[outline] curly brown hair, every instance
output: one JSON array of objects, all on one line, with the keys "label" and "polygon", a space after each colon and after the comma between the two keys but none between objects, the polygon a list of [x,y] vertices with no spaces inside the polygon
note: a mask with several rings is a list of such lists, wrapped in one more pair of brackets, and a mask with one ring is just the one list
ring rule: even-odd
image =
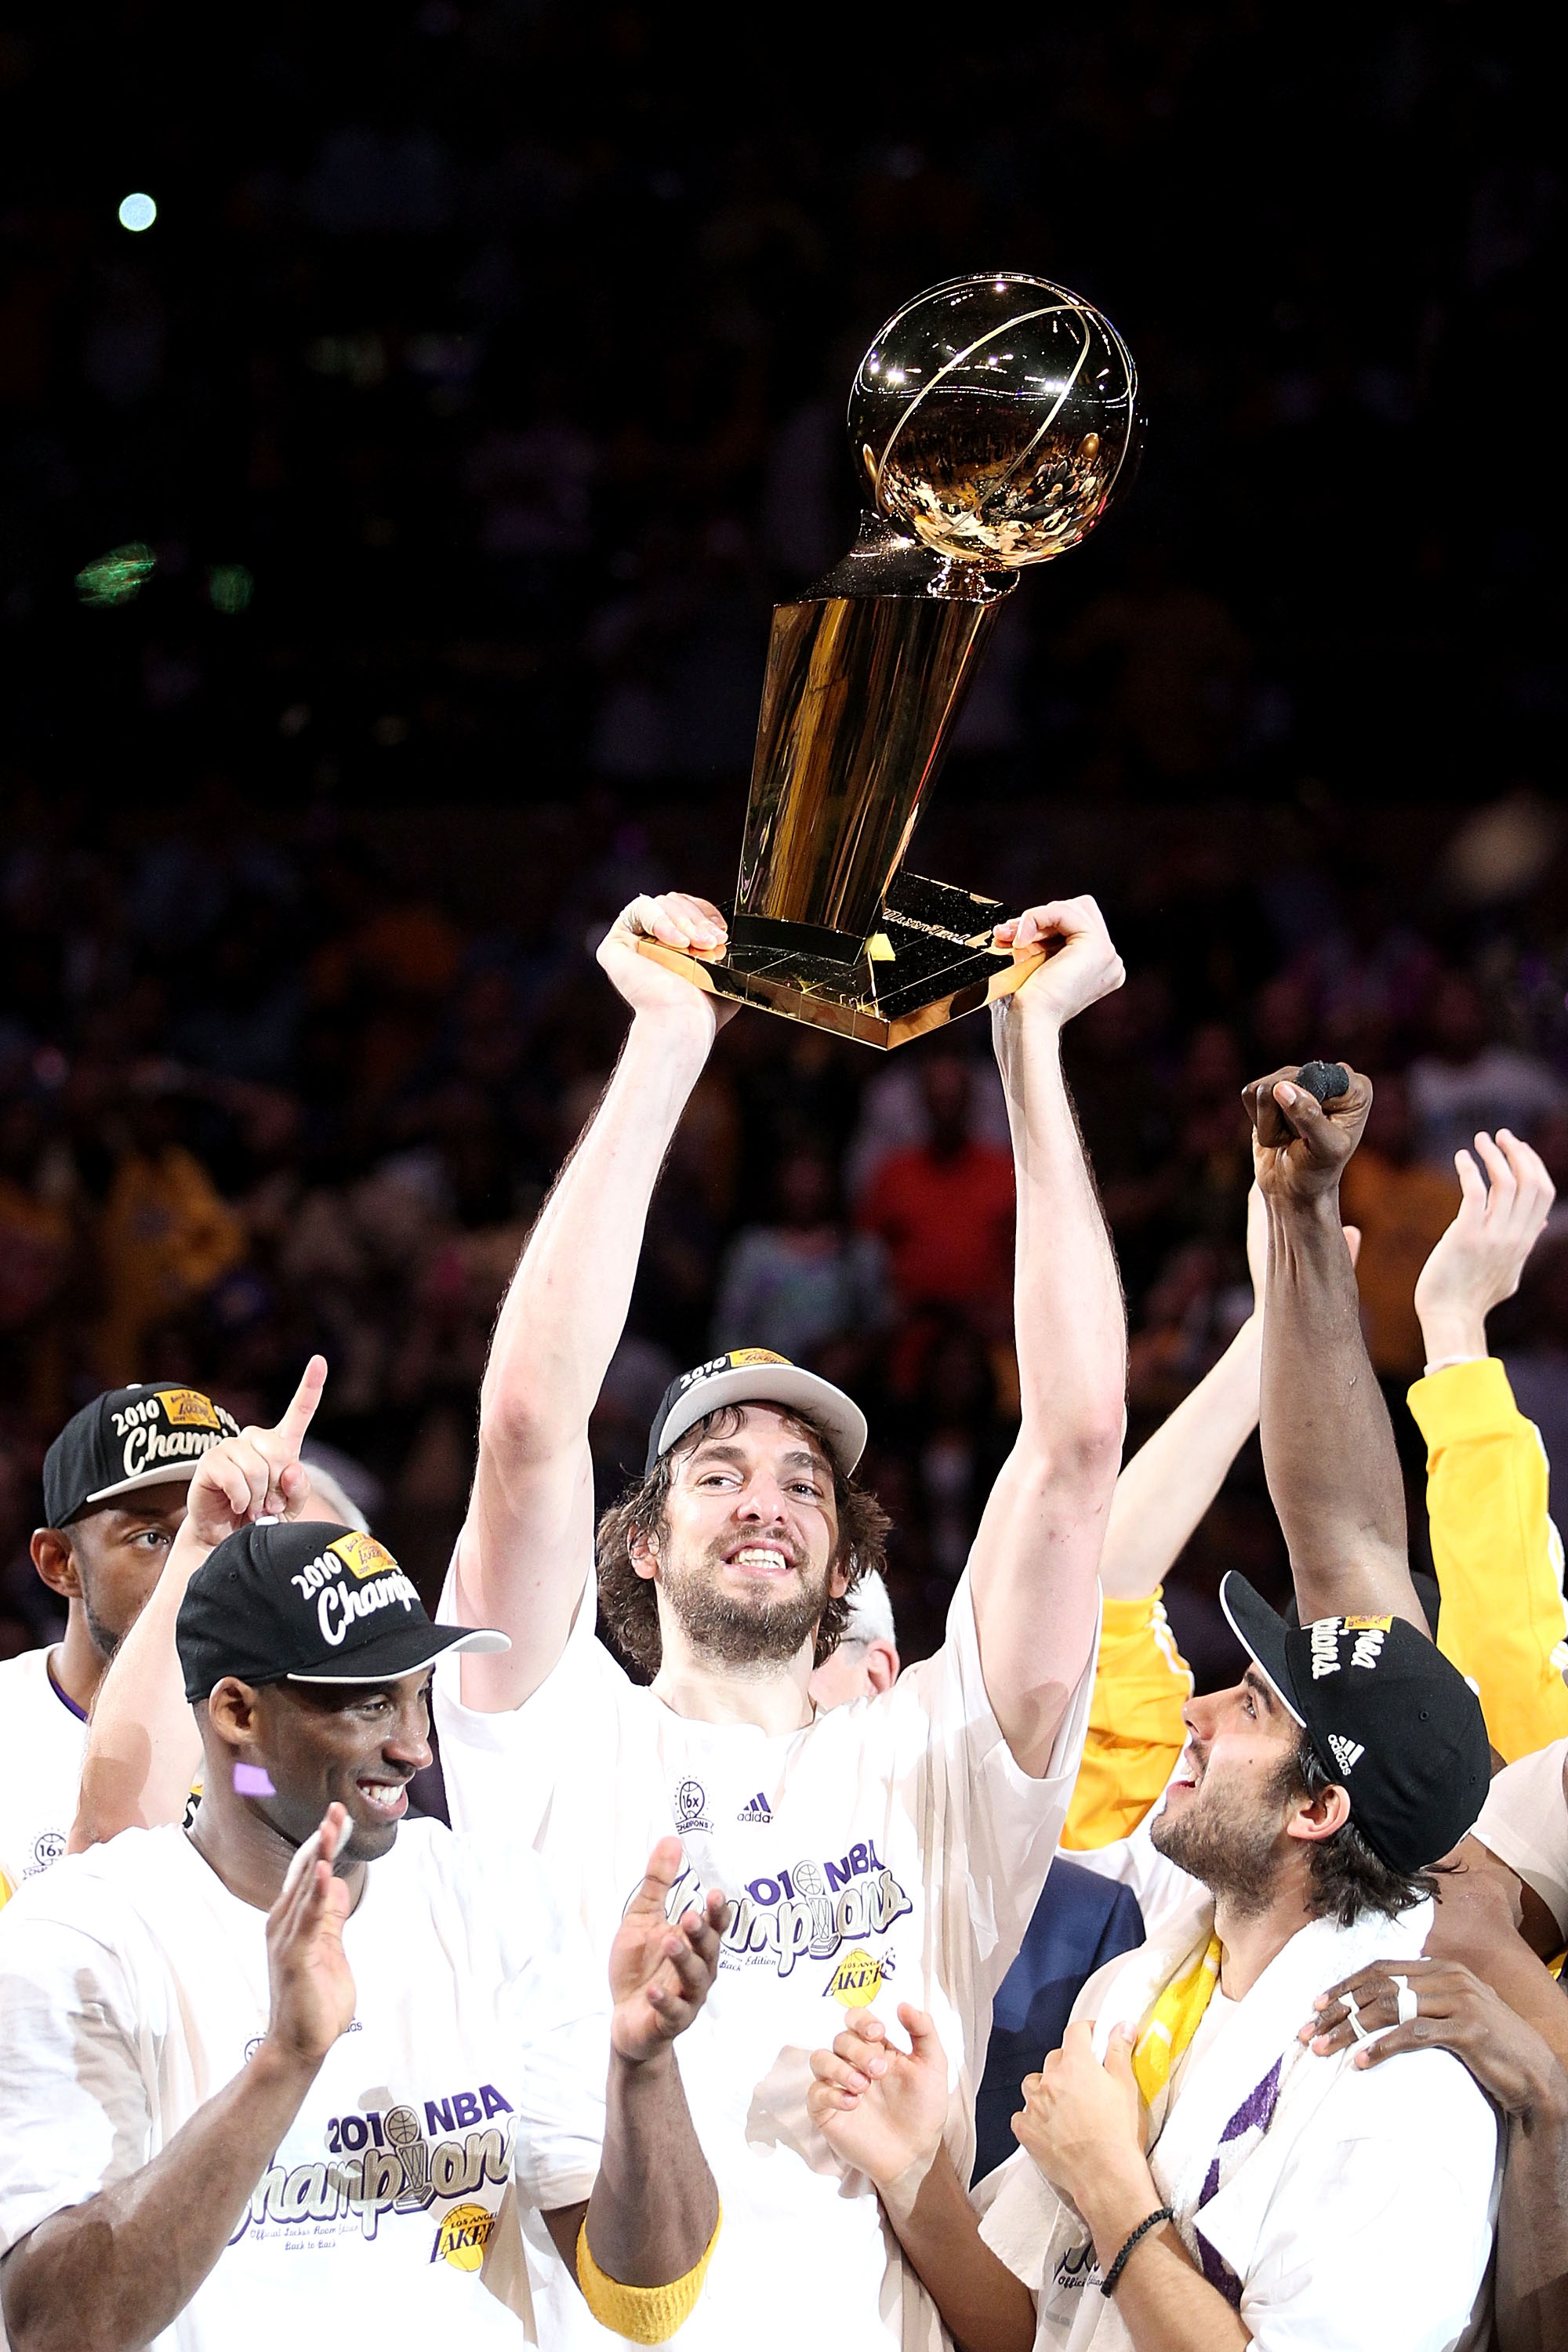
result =
[{"label": "curly brown hair", "polygon": [[[601,1517],[595,1536],[600,1621],[626,1661],[652,1676],[658,1670],[662,1651],[655,1583],[637,1572],[631,1551],[633,1538],[662,1538],[668,1531],[667,1504],[676,1462],[709,1437],[733,1435],[743,1424],[744,1407],[726,1404],[707,1414],[659,1457],[651,1472]],[[844,1570],[848,1581],[845,1595],[826,1599],[817,1625],[815,1661],[819,1665],[837,1646],[847,1621],[849,1595],[867,1572],[884,1569],[889,1518],[875,1497],[840,1469],[826,1433],[808,1413],[790,1412],[781,1418],[813,1441],[832,1469],[838,1539],[831,1566]]]}]

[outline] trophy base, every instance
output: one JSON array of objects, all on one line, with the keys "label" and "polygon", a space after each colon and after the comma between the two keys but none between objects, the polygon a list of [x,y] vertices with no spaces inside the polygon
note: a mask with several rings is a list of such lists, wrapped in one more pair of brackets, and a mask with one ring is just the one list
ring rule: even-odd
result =
[{"label": "trophy base", "polygon": [[639,951],[709,992],[886,1050],[910,1042],[1015,991],[1045,961],[1044,952],[1019,961],[990,945],[994,926],[1016,912],[1000,901],[907,873],[897,877],[883,903],[879,929],[856,961],[847,963],[805,952],[786,937],[772,940],[757,937],[771,928],[786,936],[795,927],[749,920],[747,944],[732,940],[721,955],[698,957],[647,939],[638,940]]}]

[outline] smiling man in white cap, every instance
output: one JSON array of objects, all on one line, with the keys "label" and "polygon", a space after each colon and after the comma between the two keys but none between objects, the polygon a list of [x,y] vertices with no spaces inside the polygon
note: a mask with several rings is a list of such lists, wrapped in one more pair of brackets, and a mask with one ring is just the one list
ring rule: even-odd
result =
[{"label": "smiling man in white cap", "polygon": [[[436,1716],[454,1826],[509,1822],[531,1838],[601,1952],[640,1876],[649,1834],[678,1833],[685,1858],[672,1912],[719,1888],[734,1903],[712,1997],[681,2050],[681,2071],[725,2206],[725,2232],[684,2342],[795,2350],[805,2326],[834,2343],[889,2343],[918,2352],[942,2342],[936,2309],[884,2231],[869,2183],[842,2179],[805,2115],[809,2052],[828,2025],[890,1983],[943,2014],[953,2055],[951,2144],[965,2171],[973,2156],[973,2105],[995,1989],[1017,1950],[1055,1853],[1084,1738],[1099,1620],[1096,1569],[1121,1450],[1126,1345],[1117,1271],[1059,1066],[1064,1024],[1121,982],[1121,967],[1094,902],[1077,898],[1031,911],[1000,940],[1042,963],[993,1017],[1015,1140],[1018,1198],[1017,1322],[1023,1426],[988,1506],[939,1652],[883,1690],[827,1711],[813,1705],[811,1677],[840,1636],[854,1587],[881,1559],[885,1516],[854,1477],[868,1433],[859,1407],[829,1382],[767,1350],[742,1349],[693,1368],[661,1400],[638,1487],[595,1534],[588,1419],[630,1303],[647,1207],[674,1131],[724,1016],[711,999],[637,951],[638,934],[699,950],[722,937],[722,919],[702,901],[639,899],[612,928],[599,960],[635,1014],[616,1076],[537,1223],[501,1314],[481,1399],[479,1468],[443,1613],[508,1631],[511,1651],[438,1667]],[[594,1637],[596,1603],[621,1649],[652,1681],[640,1689]]]}]

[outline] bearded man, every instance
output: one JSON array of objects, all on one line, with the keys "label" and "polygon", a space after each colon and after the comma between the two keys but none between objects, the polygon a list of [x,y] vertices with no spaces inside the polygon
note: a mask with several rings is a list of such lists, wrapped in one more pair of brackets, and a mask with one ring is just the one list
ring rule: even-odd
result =
[{"label": "bearded man", "polygon": [[[1489,2269],[1500,2176],[1498,2124],[1473,2061],[1438,2044],[1446,1997],[1420,1960],[1437,1885],[1432,1869],[1474,1822],[1488,1789],[1489,1748],[1479,1700],[1431,1640],[1408,1572],[1402,1486],[1389,1419],[1365,1355],[1337,1183],[1363,1126],[1372,1087],[1353,1075],[1327,1107],[1283,1072],[1249,1088],[1257,1171],[1268,1218],[1261,1416],[1265,1470],[1289,1549],[1302,1624],[1289,1627],[1233,1571],[1220,1595],[1250,1664],[1237,1686],[1186,1704],[1187,1744],[1161,1808],[1127,1840],[1078,1857],[1135,1887],[1149,1937],[1085,1985],[1062,2046],[1026,2081],[1013,2127],[1022,2148],[968,2200],[942,2147],[947,2062],[942,2021],[905,2004],[906,2053],[866,2014],[816,2054],[810,2109],[848,2179],[875,2178],[890,2223],[965,2352],[1455,2352],[1489,2340]],[[1375,2025],[1409,2025],[1424,2046],[1379,2069],[1352,1989],[1375,1978]]]},{"label": "bearded man", "polygon": [[[1053,950],[993,1018],[1012,1123],[1018,1199],[1016,1312],[1023,1413],[1018,1442],[992,1494],[939,1651],[887,1688],[826,1712],[813,1705],[810,1680],[842,1633],[850,1592],[881,1558],[884,1514],[853,1477],[868,1431],[858,1406],[828,1382],[760,1349],[713,1359],[674,1382],[654,1418],[644,1480],[599,1530],[596,1582],[588,1418],[627,1312],[651,1192],[724,1009],[637,950],[637,933],[701,951],[724,935],[717,910],[688,897],[637,900],[613,927],[599,959],[635,1014],[616,1073],[536,1225],[502,1310],[481,1397],[479,1472],[445,1603],[461,1622],[502,1627],[513,1649],[439,1676],[435,1713],[453,1827],[509,1824],[531,1838],[602,1954],[643,1872],[649,1834],[679,1836],[685,1857],[672,1916],[720,1889],[733,1904],[712,1995],[681,2052],[681,2075],[724,2202],[725,2227],[684,2342],[795,2352],[805,2328],[824,2341],[935,2352],[944,2340],[934,2305],[884,2230],[871,2183],[841,2181],[805,2112],[810,2052],[831,2020],[893,1984],[941,2015],[952,2051],[950,2144],[967,2171],[993,1994],[1019,1948],[1058,1844],[1084,1738],[1098,1633],[1096,1568],[1119,1465],[1125,1336],[1118,1275],[1059,1066],[1062,1026],[1123,978],[1098,908],[1083,898],[1037,908],[997,934],[1021,958]],[[652,1680],[640,1689],[593,1638],[596,1598],[622,1649]]]}]

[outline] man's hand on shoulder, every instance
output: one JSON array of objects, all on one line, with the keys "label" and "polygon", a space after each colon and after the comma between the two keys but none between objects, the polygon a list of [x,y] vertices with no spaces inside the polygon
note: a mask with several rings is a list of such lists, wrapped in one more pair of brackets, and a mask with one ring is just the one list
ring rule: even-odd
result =
[{"label": "man's hand on shoulder", "polygon": [[597,961],[634,1013],[691,1024],[701,1029],[708,1042],[738,1007],[717,999],[638,950],[638,939],[653,940],[681,952],[700,955],[721,950],[728,935],[722,913],[709,901],[685,893],[641,895],[624,908],[597,950]]},{"label": "man's hand on shoulder", "polygon": [[1320,2013],[1300,2030],[1300,2037],[1318,2056],[1332,2056],[1362,2042],[1351,2063],[1363,2070],[1409,2051],[1445,2048],[1460,2059],[1482,2090],[1508,2116],[1547,2114],[1559,2125],[1568,2120],[1568,2078],[1543,2037],[1489,1985],[1461,1962],[1427,1958],[1374,1961],[1328,1989],[1313,2005]]},{"label": "man's hand on shoulder", "polygon": [[1062,1024],[1123,985],[1126,970],[1109,935],[1104,917],[1092,896],[1047,902],[1026,910],[1018,918],[996,925],[994,936],[997,948],[1012,948],[1016,962],[1045,950],[1047,961],[1018,988],[1015,1001],[1033,1016],[1046,1017]]},{"label": "man's hand on shoulder", "polygon": [[1348,1069],[1347,1091],[1323,1103],[1298,1081],[1295,1071],[1287,1067],[1247,1086],[1243,1097],[1253,1128],[1255,1177],[1263,1197],[1271,1207],[1298,1207],[1336,1191],[1345,1166],[1361,1139],[1373,1096],[1370,1079]]}]

